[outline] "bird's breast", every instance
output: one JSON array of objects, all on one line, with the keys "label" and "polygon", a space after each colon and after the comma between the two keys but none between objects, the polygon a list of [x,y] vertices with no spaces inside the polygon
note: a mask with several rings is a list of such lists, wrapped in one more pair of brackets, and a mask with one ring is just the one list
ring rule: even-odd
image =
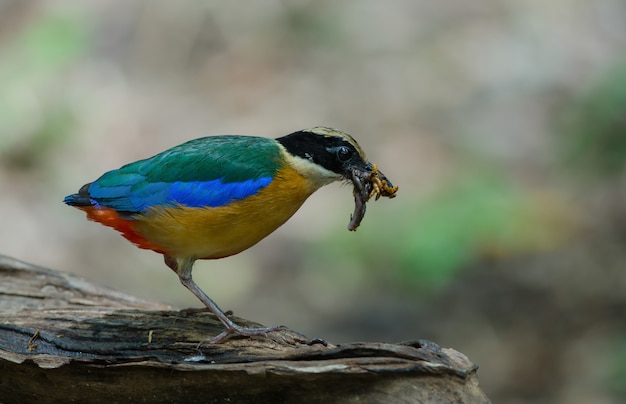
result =
[{"label": "bird's breast", "polygon": [[309,181],[289,166],[279,170],[270,184],[256,194],[220,207],[187,207],[183,206],[153,207],[132,222],[133,230],[153,246],[158,246],[159,251],[174,257],[192,257],[200,259],[220,258],[238,253],[252,246],[268,235],[288,220],[317,188]]}]

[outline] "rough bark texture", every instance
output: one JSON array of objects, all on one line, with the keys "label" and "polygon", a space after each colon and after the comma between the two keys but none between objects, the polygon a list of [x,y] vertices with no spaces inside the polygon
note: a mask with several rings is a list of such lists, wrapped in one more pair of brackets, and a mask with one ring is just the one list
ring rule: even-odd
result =
[{"label": "rough bark texture", "polygon": [[[112,290],[99,287],[70,274],[57,272],[0,256],[0,402],[153,402],[382,402],[483,403],[489,401],[478,385],[475,366],[462,353],[422,340],[393,344],[383,343],[311,344],[301,335],[286,329],[263,338],[231,338],[220,344],[198,346],[199,341],[220,332],[224,328],[211,314],[199,311],[173,311],[167,306],[141,300]],[[243,319],[235,319],[242,324],[253,324]]]}]

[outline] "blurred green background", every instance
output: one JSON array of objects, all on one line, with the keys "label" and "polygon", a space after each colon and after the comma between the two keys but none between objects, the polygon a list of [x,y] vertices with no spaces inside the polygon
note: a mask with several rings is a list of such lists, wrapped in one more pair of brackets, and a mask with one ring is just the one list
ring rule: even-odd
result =
[{"label": "blurred green background", "polygon": [[316,125],[332,126],[355,135],[370,157],[401,188],[397,198],[370,203],[363,224],[355,234],[346,230],[353,204],[350,186],[331,185],[315,194],[289,223],[251,250],[226,260],[197,263],[194,275],[201,287],[225,309],[269,325],[278,323],[336,343],[360,340],[396,341],[425,338],[461,351],[480,366],[479,381],[494,403],[617,403],[626,401],[626,3],[621,0],[494,1],[289,1],[5,1],[0,1],[0,253],[49,267],[74,272],[102,284],[180,308],[200,305],[153,252],[139,250],[109,229],[86,221],[82,213],[62,205],[62,198],[106,171],[196,137],[221,134],[245,134],[275,137]]}]

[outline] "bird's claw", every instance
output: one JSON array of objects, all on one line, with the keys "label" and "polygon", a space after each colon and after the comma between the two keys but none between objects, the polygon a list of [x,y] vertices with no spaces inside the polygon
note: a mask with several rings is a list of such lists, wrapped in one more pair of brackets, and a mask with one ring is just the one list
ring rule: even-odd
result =
[{"label": "bird's claw", "polygon": [[213,337],[202,340],[198,343],[197,347],[198,349],[205,343],[209,344],[213,344],[220,343],[228,337],[232,335],[239,335],[247,337],[258,336],[262,336],[267,337],[267,333],[275,332],[286,328],[283,326],[261,327],[243,327],[234,325],[232,326],[227,326],[226,330],[217,335]]},{"label": "bird's claw", "polygon": [[[308,338],[302,334],[298,333],[283,326],[261,327],[246,327],[237,326],[233,327],[229,327],[219,334],[213,337],[205,339],[199,342],[196,348],[198,349],[205,344],[216,344],[222,342],[231,335],[240,335],[245,337],[260,336],[270,338],[276,342],[291,345],[310,345],[308,346],[319,345],[328,346],[328,342],[320,338]],[[275,335],[267,335],[271,333],[276,333]]]}]

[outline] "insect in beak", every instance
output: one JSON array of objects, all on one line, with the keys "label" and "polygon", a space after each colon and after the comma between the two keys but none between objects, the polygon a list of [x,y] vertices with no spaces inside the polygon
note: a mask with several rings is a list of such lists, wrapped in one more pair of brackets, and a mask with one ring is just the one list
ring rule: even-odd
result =
[{"label": "insect in beak", "polygon": [[355,168],[351,169],[351,180],[353,184],[353,193],[355,201],[355,208],[348,226],[349,231],[355,231],[358,227],[364,217],[366,210],[366,204],[373,196],[377,201],[381,196],[391,198],[395,197],[399,187],[392,184],[390,180],[379,170],[376,164],[367,164],[368,170],[362,171]]}]

